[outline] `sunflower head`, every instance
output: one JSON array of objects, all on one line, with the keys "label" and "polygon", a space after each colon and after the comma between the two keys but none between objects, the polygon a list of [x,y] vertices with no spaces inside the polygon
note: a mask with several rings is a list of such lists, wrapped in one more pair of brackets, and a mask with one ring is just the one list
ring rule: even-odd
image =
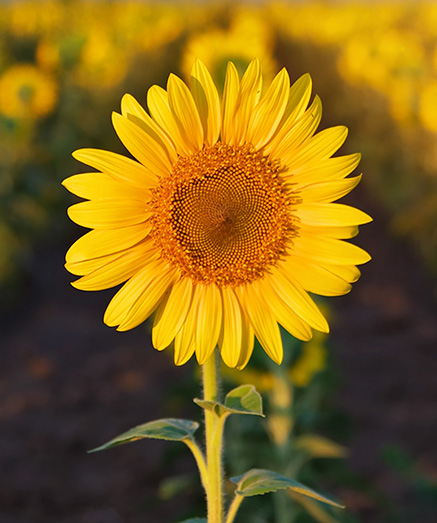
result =
[{"label": "sunflower head", "polygon": [[20,119],[24,118],[28,119],[44,117],[52,112],[56,106],[58,95],[58,87],[53,77],[49,74],[36,66],[32,64],[23,63],[13,65],[0,76],[0,114],[6,115],[7,117]]},{"label": "sunflower head", "polygon": [[151,235],[163,256],[178,266],[181,274],[200,284],[214,284],[218,286],[236,286],[254,281],[258,278],[285,253],[286,247],[292,236],[293,224],[290,208],[294,198],[279,175],[279,165],[273,163],[259,151],[253,150],[246,145],[240,147],[217,143],[212,146],[206,147],[189,157],[182,157],[173,168],[173,176],[164,178],[153,192],[151,221],[153,225]]},{"label": "sunflower head", "polygon": [[213,79],[222,83],[226,75],[227,63],[231,60],[238,71],[243,73],[254,58],[258,58],[263,65],[263,77],[271,81],[277,70],[277,64],[273,57],[274,37],[274,32],[262,13],[256,7],[240,5],[238,9],[234,9],[229,20],[229,27],[225,29],[217,26],[207,29],[203,32],[196,33],[188,39],[182,54],[182,68],[185,77],[190,77],[193,60],[200,59],[207,67]]},{"label": "sunflower head", "polygon": [[223,359],[229,367],[244,368],[252,353],[255,337],[273,360],[280,364],[283,351],[279,325],[301,340],[311,339],[312,329],[328,332],[328,324],[308,292],[329,296],[346,294],[360,274],[356,266],[369,260],[368,253],[346,241],[357,233],[357,226],[371,220],[365,213],[335,201],[350,192],[360,181],[360,176],[347,178],[359,163],[360,155],[333,156],[346,139],[347,129],[339,126],[315,134],[321,117],[321,104],[317,95],[311,104],[311,79],[307,74],[291,85],[287,70],[280,71],[265,90],[258,60],[251,62],[241,79],[234,64],[228,63],[222,100],[206,67],[198,59],[193,66],[189,87],[175,75],[170,75],[166,90],[154,85],[147,93],[148,113],[129,95],[123,96],[121,114],[113,113],[114,129],[133,158],[91,148],[76,151],[73,156],[97,171],[75,175],[63,181],[68,190],[87,200],[69,207],[69,217],[78,224],[92,229],[68,249],[65,268],[81,277],[72,284],[81,290],[99,290],[125,283],[110,302],[104,316],[105,323],[122,331],[134,328],[153,314],[152,343],[159,351],[173,344],[175,364],[183,364],[195,354],[202,365],[218,345]]}]

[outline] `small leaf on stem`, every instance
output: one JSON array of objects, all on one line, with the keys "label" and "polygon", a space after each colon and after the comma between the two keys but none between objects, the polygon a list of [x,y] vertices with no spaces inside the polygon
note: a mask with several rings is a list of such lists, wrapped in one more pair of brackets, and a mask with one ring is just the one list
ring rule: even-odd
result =
[{"label": "small leaf on stem", "polygon": [[228,393],[225,398],[225,405],[228,410],[233,413],[250,414],[264,416],[262,406],[262,398],[253,385],[241,385]]},{"label": "small leaf on stem", "polygon": [[297,493],[317,500],[321,502],[341,508],[344,508],[344,506],[331,499],[320,494],[297,481],[285,477],[272,471],[261,469],[253,469],[240,476],[231,478],[231,481],[237,484],[236,494],[246,497],[264,494],[270,492],[274,492],[281,489],[290,489]]},{"label": "small leaf on stem", "polygon": [[96,448],[89,451],[91,453],[107,449],[119,445],[146,438],[153,439],[158,439],[174,441],[182,441],[186,439],[191,439],[199,426],[197,422],[189,420],[173,418],[166,418],[152,421],[135,427],[104,444]]},{"label": "small leaf on stem", "polygon": [[262,408],[262,398],[253,385],[242,385],[230,391],[226,396],[224,404],[218,402],[201,400],[196,398],[194,402],[202,408],[206,410],[215,412],[218,417],[225,416],[232,414],[244,414],[264,416]]}]

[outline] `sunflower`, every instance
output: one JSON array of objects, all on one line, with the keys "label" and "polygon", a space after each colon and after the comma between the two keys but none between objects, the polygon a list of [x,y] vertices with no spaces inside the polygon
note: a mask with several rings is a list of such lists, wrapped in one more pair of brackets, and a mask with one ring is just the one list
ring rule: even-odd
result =
[{"label": "sunflower", "polygon": [[108,15],[104,24],[100,18],[95,20],[90,23],[90,29],[83,47],[81,51],[80,60],[74,71],[74,80],[77,85],[83,88],[89,88],[98,85],[102,87],[111,88],[120,84],[126,76],[128,67],[128,63],[122,49],[114,43],[111,33],[107,30],[110,25],[110,18]]},{"label": "sunflower", "polygon": [[327,332],[329,326],[308,292],[329,296],[346,294],[361,274],[355,266],[371,259],[365,251],[345,241],[357,234],[357,226],[371,220],[366,213],[334,201],[348,193],[360,182],[360,176],[345,178],[359,164],[360,154],[331,157],[344,142],[348,130],[340,125],[315,134],[321,117],[321,103],[317,95],[309,107],[312,80],[306,74],[290,87],[289,73],[283,68],[263,93],[259,61],[252,61],[241,79],[233,63],[228,64],[222,101],[206,67],[199,60],[194,63],[189,88],[178,76],[170,75],[166,90],[152,85],[147,95],[150,116],[130,94],[122,98],[121,114],[113,113],[113,125],[120,139],[136,160],[104,150],[79,149],[73,157],[99,171],[71,176],[63,182],[68,190],[87,201],[72,205],[67,212],[76,224],[92,229],[72,245],[66,256],[66,269],[81,277],[72,284],[80,290],[101,290],[123,284],[105,309],[104,322],[122,332],[136,327],[153,314],[152,343],[160,351],[173,344],[175,364],[182,365],[195,354],[199,364],[203,364],[218,345],[223,361],[230,367],[244,368],[252,354],[255,336],[270,358],[280,364],[283,353],[279,324],[299,340],[311,339],[311,329]]},{"label": "sunflower", "polygon": [[58,96],[58,85],[52,76],[41,69],[32,64],[20,63],[12,66],[3,73],[0,77],[0,113],[12,118],[41,118],[51,113],[54,109],[56,105]]},{"label": "sunflower", "polygon": [[195,58],[199,59],[206,65],[214,80],[221,83],[225,77],[228,62],[232,61],[240,73],[244,72],[251,61],[256,57],[263,63],[263,77],[270,82],[278,69],[277,65],[272,53],[274,45],[274,32],[259,9],[246,6],[241,6],[232,12],[229,28],[212,27],[201,33],[196,32],[187,42],[182,53],[182,69],[185,77],[190,77],[192,65]]}]

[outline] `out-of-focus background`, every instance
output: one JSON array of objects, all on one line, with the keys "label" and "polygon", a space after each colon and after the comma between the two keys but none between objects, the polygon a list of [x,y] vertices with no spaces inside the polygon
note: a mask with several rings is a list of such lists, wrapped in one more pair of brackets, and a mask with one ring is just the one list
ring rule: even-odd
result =
[{"label": "out-of-focus background", "polygon": [[63,253],[84,231],[69,222],[64,209],[75,200],[60,185],[62,179],[82,169],[70,156],[77,147],[94,147],[123,152],[110,123],[111,110],[119,110],[121,96],[128,91],[144,104],[147,90],[153,83],[163,86],[170,71],[187,79],[195,56],[203,60],[221,86],[227,61],[232,60],[242,72],[252,58],[259,57],[267,80],[285,65],[293,80],[309,71],[324,108],[323,127],[345,123],[351,131],[342,153],[362,151],[363,182],[345,202],[359,207],[374,216],[374,223],[363,228],[356,242],[374,256],[349,296],[323,301],[333,332],[304,346],[289,341],[289,355],[282,371],[271,366],[258,347],[252,364],[240,374],[228,373],[229,384],[254,381],[267,400],[273,422],[236,420],[228,426],[228,468],[234,475],[269,461],[299,463],[299,477],[316,489],[332,493],[348,506],[345,512],[324,512],[319,505],[305,506],[297,501],[284,513],[284,498],[263,496],[263,510],[251,500],[244,502],[240,522],[304,522],[435,523],[437,519],[437,232],[437,3],[432,1],[223,3],[47,0],[0,2],[0,523],[51,523],[174,522],[202,514],[203,501],[194,465],[183,445],[146,441],[91,455],[85,452],[139,423],[166,416],[200,417],[201,412],[190,400],[199,393],[194,363],[175,369],[169,351],[160,354],[152,349],[147,325],[122,335],[103,325],[101,317],[113,292],[81,293],[68,285],[72,278],[63,268]]}]

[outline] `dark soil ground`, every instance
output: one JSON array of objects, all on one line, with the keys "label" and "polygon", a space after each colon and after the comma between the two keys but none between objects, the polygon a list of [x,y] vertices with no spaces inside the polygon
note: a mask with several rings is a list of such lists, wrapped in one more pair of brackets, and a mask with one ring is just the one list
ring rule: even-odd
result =
[{"label": "dark soil ground", "polygon": [[[386,228],[387,220],[383,213],[367,204],[362,205],[374,218],[374,222],[361,230],[358,243],[372,254],[373,261],[362,268],[363,277],[349,295],[335,301],[335,318],[331,340],[342,381],[337,397],[337,406],[351,418],[355,427],[354,435],[348,446],[351,450],[350,467],[362,477],[370,479],[399,510],[399,515],[392,521],[437,523],[437,436],[437,313],[436,286],[410,246],[392,238]],[[377,511],[366,505],[366,499],[351,499],[349,504],[361,506],[362,521],[386,521],[378,517]],[[395,454],[394,448],[405,454],[405,459],[387,459]],[[427,484],[422,492],[419,486]]]},{"label": "dark soil ground", "polygon": [[[82,293],[69,286],[70,277],[63,268],[63,249],[46,249],[35,255],[35,276],[21,305],[12,313],[4,314],[1,320],[0,415],[0,523],[172,523],[183,518],[196,495],[178,497],[172,500],[159,499],[159,484],[168,474],[195,470],[188,452],[167,451],[183,445],[152,441],[131,444],[97,454],[86,454],[87,450],[140,423],[159,417],[200,415],[182,389],[191,381],[192,367],[175,368],[169,355],[153,350],[144,327],[120,334],[106,327],[100,319],[113,292]],[[437,306],[431,281],[411,249],[389,237],[382,214],[368,205],[360,205],[376,217],[374,224],[362,228],[358,243],[372,253],[374,260],[363,269],[363,276],[350,295],[333,300],[331,347],[341,380],[334,406],[349,418],[354,428],[349,445],[351,453],[348,466],[353,473],[382,493],[383,498],[400,507],[396,523],[436,523],[437,508],[421,497],[420,488],[437,479]],[[339,484],[336,493],[363,522],[382,523],[388,521],[372,496],[358,493],[347,485]],[[416,465],[402,474],[388,465],[381,455],[388,446],[401,448]]]}]

